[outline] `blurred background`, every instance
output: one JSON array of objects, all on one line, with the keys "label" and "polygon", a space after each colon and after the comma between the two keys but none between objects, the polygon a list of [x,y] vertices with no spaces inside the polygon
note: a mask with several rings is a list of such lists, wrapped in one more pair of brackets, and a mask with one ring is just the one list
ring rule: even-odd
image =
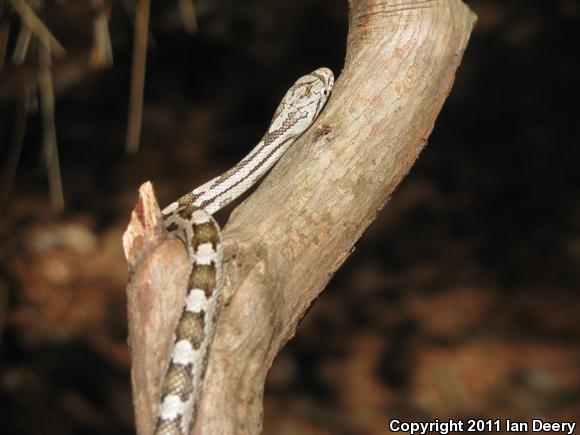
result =
[{"label": "blurred background", "polygon": [[[389,418],[416,420],[481,418],[580,420],[580,250],[579,151],[580,3],[575,0],[476,0],[467,2],[479,18],[451,92],[419,160],[304,319],[297,332],[274,363],[266,386],[264,434],[387,434]],[[134,434],[130,389],[125,290],[128,275],[120,241],[142,182],[152,179],[162,206],[233,165],[259,140],[285,90],[299,76],[323,64],[339,74],[344,62],[348,3],[344,0],[244,1],[210,0],[152,2],[148,29],[142,28],[134,51],[135,14],[145,1],[9,1],[0,1],[0,164],[0,427],[5,434]],[[140,114],[139,79],[146,74],[141,118]],[[217,215],[223,225],[233,207]],[[146,65],[139,49],[148,46]]]}]

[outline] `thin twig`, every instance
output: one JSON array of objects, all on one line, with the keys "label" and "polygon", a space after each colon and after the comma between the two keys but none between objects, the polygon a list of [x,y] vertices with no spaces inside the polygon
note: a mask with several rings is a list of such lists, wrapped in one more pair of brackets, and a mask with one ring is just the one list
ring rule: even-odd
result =
[{"label": "thin twig", "polygon": [[128,153],[134,154],[138,151],[141,131],[143,106],[144,85],[147,48],[150,5],[150,0],[140,0],[135,15],[135,26],[132,73],[130,102],[129,107],[129,117],[126,144],[126,149]]}]

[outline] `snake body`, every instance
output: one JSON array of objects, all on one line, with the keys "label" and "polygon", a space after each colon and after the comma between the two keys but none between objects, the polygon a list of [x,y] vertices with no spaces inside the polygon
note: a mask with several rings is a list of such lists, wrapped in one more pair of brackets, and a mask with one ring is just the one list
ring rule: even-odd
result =
[{"label": "snake body", "polygon": [[169,363],[161,382],[157,419],[154,426],[154,435],[188,435],[194,424],[201,394],[220,301],[222,278],[221,266],[222,258],[222,248],[219,226],[211,215],[241,195],[260,179],[277,161],[292,143],[312,125],[328,98],[334,83],[332,71],[327,68],[320,68],[298,79],[290,88],[282,99],[264,136],[251,152],[234,167],[183,196],[165,208],[162,212],[166,229],[171,236],[179,238],[185,244],[189,259],[189,276],[184,307],[175,331]]}]

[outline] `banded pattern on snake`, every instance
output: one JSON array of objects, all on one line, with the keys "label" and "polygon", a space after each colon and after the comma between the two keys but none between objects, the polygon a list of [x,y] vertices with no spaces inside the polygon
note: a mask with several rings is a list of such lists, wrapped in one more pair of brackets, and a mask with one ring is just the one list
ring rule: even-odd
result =
[{"label": "banded pattern on snake", "polygon": [[271,168],[294,141],[311,126],[326,102],[334,84],[333,72],[327,68],[320,68],[298,79],[290,88],[282,99],[264,136],[252,151],[233,168],[183,196],[165,208],[162,213],[167,231],[185,244],[190,262],[189,276],[184,307],[175,331],[169,363],[161,382],[158,414],[154,429],[156,435],[188,435],[194,425],[199,401],[202,391],[206,368],[221,296],[222,274],[221,270],[222,248],[219,226],[211,215],[241,195],[260,179]]}]

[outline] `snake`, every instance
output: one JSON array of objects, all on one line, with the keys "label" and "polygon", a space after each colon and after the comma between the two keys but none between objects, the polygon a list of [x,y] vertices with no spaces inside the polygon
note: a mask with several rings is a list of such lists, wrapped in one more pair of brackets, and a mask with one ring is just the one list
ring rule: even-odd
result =
[{"label": "snake", "polygon": [[232,168],[191,191],[170,204],[161,212],[168,235],[183,241],[188,257],[188,279],[183,308],[174,332],[170,353],[166,360],[160,384],[160,391],[153,431],[154,435],[188,435],[195,424],[221,299],[223,250],[219,226],[212,215],[239,197],[258,181],[272,168],[284,153],[315,121],[328,99],[334,84],[334,76],[330,69],[322,67],[298,79],[288,90],[279,104],[265,134],[251,152]]}]

